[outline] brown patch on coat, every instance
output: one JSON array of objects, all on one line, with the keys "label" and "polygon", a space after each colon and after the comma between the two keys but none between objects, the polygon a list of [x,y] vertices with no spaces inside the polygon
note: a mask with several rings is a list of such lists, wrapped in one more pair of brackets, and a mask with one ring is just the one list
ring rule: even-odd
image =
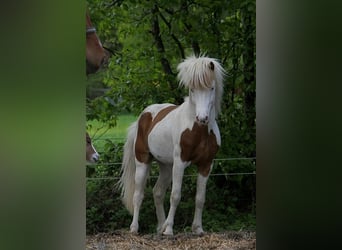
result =
[{"label": "brown patch on coat", "polygon": [[184,161],[191,161],[192,163],[197,165],[199,173],[203,176],[208,176],[212,162],[219,148],[217,142],[216,137],[212,130],[208,134],[208,126],[201,126],[197,124],[199,123],[194,123],[192,130],[187,129],[182,133],[180,142],[181,150],[181,159]]},{"label": "brown patch on coat", "polygon": [[155,117],[152,122],[152,125],[150,131],[153,129],[156,124],[160,121],[168,114],[173,110],[177,108],[179,106],[173,105],[175,106],[169,106],[159,111],[157,115]]},{"label": "brown patch on coat", "polygon": [[149,112],[142,114],[138,122],[138,129],[135,146],[135,154],[138,161],[145,163],[149,163],[151,160],[151,156],[149,152],[148,145],[147,141],[150,127],[151,127],[152,121],[152,116],[150,112]]},{"label": "brown patch on coat", "polygon": [[136,141],[135,146],[135,151],[136,159],[141,162],[146,163],[146,164],[151,162],[152,160],[152,156],[150,153],[148,146],[148,136],[156,124],[159,122],[168,114],[173,110],[179,106],[169,106],[159,111],[153,120],[152,119],[152,114],[149,112],[143,113],[140,118],[138,122],[138,129]]}]

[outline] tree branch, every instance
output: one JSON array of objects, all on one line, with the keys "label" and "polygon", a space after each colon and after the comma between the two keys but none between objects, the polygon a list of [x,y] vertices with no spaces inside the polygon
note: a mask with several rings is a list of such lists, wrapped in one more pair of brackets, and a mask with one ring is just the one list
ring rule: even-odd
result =
[{"label": "tree branch", "polygon": [[[191,43],[192,48],[195,55],[196,56],[198,57],[200,54],[200,47],[198,41],[194,39],[191,39],[192,42]],[[181,4],[181,10],[184,10],[186,16],[188,13],[188,5],[189,7],[192,2],[188,3],[186,2],[188,1],[182,1]],[[185,31],[189,33],[192,29],[192,25],[184,21],[183,22],[183,23],[186,29]]]},{"label": "tree branch", "polygon": [[167,26],[169,29],[170,34],[172,38],[175,42],[178,48],[181,55],[181,58],[184,59],[185,59],[185,54],[184,49],[181,43],[178,39],[172,32],[172,30],[171,23],[167,21],[163,14],[159,11],[159,15],[164,22]]},{"label": "tree branch", "polygon": [[[160,34],[160,30],[158,17],[157,13],[159,12],[158,7],[156,4],[152,10],[152,28],[151,32],[154,38],[157,49],[157,50],[161,56],[160,60],[162,65],[163,71],[168,75],[175,75],[172,71],[169,61],[165,58],[165,50],[163,42]],[[173,88],[174,90],[174,86],[170,86],[172,90]]]}]

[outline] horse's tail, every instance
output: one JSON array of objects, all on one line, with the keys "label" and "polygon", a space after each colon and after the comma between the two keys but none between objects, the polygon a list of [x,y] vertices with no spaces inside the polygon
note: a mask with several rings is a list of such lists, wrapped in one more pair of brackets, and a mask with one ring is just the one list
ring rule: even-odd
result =
[{"label": "horse's tail", "polygon": [[122,172],[119,184],[121,188],[121,193],[122,201],[125,206],[130,213],[133,214],[133,198],[135,187],[135,170],[136,172],[135,158],[134,143],[137,132],[137,122],[135,122],[129,127],[128,132],[127,139],[124,146],[123,162],[122,163],[121,172]]}]

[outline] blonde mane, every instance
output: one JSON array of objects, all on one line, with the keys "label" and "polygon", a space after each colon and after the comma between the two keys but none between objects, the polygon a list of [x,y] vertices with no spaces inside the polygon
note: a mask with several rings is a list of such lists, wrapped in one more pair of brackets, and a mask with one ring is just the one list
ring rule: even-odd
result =
[{"label": "blonde mane", "polygon": [[217,59],[201,56],[199,57],[191,56],[186,58],[183,62],[178,65],[177,70],[179,71],[178,76],[179,82],[179,86],[183,86],[190,89],[193,88],[198,89],[205,88],[209,88],[213,87],[213,84],[216,84],[216,98],[215,104],[216,116],[220,113],[220,109],[223,91],[223,78],[225,74],[225,70],[223,68],[217,60]]}]

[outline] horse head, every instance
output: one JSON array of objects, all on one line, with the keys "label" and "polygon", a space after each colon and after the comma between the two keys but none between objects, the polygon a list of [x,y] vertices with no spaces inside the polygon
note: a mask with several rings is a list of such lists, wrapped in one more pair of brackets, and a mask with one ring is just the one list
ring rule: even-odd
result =
[{"label": "horse head", "polygon": [[98,161],[99,159],[99,155],[92,144],[91,138],[90,137],[88,133],[86,133],[86,161],[90,163],[94,163]]},{"label": "horse head", "polygon": [[199,57],[191,56],[178,65],[177,69],[179,70],[178,77],[181,85],[189,88],[189,97],[190,101],[195,107],[195,114],[196,122],[202,125],[207,125],[209,121],[215,119],[220,111],[220,106],[223,90],[222,80],[223,81],[224,70],[220,64],[218,63],[216,59],[205,57]]},{"label": "horse head", "polygon": [[107,63],[110,56],[109,52],[103,48],[102,44],[96,33],[96,30],[94,26],[93,26],[88,13],[86,13],[86,73],[87,75],[93,73],[94,73],[101,67]]}]

